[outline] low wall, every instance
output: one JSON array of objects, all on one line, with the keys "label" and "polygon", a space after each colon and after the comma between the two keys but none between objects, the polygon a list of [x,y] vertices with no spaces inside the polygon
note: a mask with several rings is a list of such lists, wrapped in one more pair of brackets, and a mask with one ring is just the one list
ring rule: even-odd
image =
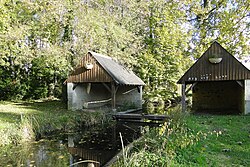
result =
[{"label": "low wall", "polygon": [[90,108],[99,107],[108,103],[109,101],[101,103],[90,103],[88,102],[93,102],[104,101],[110,99],[110,94],[108,90],[101,84],[92,84],[84,83],[78,84],[73,90],[74,84],[72,83],[67,83],[68,101],[68,109],[71,110],[80,110],[84,108]]},{"label": "low wall", "polygon": [[[107,104],[111,106],[111,94],[105,86],[101,83],[83,83],[79,84],[67,83],[68,108],[70,110],[80,110],[84,108],[91,108],[100,107]],[[136,86],[119,86],[116,95],[116,105],[120,107],[129,107],[133,106],[136,108],[141,108],[142,106],[142,87],[139,87],[139,92]]]},{"label": "low wall", "polygon": [[116,96],[116,104],[125,107],[135,106],[133,107],[137,108],[142,108],[142,87],[141,85],[138,89],[136,86],[119,86]]}]

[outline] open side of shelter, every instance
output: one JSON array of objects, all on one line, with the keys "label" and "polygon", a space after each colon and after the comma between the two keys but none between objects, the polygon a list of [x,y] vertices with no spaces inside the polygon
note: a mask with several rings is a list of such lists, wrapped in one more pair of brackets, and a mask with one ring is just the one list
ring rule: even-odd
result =
[{"label": "open side of shelter", "polygon": [[80,61],[78,65],[71,74],[65,82],[67,85],[67,91],[68,109],[73,110],[80,110],[84,108],[92,108],[99,107],[105,105],[111,105],[112,109],[116,109],[119,107],[127,107],[142,108],[142,86],[145,85],[143,81],[132,72],[123,67],[122,65],[115,61],[111,57],[92,52],[88,52]]},{"label": "open side of shelter", "polygon": [[250,71],[240,62],[226,50],[217,42],[213,42],[212,44],[205,52],[187,71],[179,80],[178,83],[182,85],[182,110],[186,112],[186,96],[189,91],[192,91],[192,109],[195,111],[201,111],[231,113],[241,113],[246,114],[250,113]]}]

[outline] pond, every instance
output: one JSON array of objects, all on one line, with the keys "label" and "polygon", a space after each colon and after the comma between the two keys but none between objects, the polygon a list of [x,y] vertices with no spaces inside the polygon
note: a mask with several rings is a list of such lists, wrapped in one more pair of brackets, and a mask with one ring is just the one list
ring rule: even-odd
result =
[{"label": "pond", "polygon": [[2,148],[0,152],[0,166],[6,166],[43,167],[53,166],[54,167],[64,167],[73,166],[78,167],[87,166],[89,160],[93,161],[94,166],[103,166],[118,153],[121,149],[121,140],[119,135],[121,134],[125,146],[140,136],[140,131],[141,127],[135,124],[118,123],[113,126],[106,128],[91,128],[77,133],[67,134],[57,134],[53,136],[48,136],[47,139],[43,139],[39,141],[33,142],[27,142],[21,145],[5,147]]}]

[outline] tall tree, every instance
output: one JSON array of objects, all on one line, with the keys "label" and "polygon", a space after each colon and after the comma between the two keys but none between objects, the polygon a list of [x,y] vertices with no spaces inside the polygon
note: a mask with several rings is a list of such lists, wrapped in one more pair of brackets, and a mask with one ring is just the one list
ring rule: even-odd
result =
[{"label": "tall tree", "polygon": [[193,26],[194,31],[193,36],[192,42],[194,49],[193,51],[196,51],[195,56],[197,58],[211,42],[211,41],[216,40],[220,42],[227,49],[234,55],[240,58],[243,58],[249,55],[250,51],[249,52],[250,23],[250,0],[233,0],[227,1],[219,0],[207,1],[205,0],[200,2],[198,1],[190,0],[186,1],[187,15],[188,19]]},{"label": "tall tree", "polygon": [[146,95],[148,98],[152,98],[156,100],[162,99],[165,100],[170,99],[176,97],[176,93],[177,87],[176,83],[181,74],[185,68],[189,61],[188,56],[185,55],[187,52],[188,47],[187,42],[190,36],[183,25],[185,25],[185,11],[181,9],[179,5],[173,1],[162,1],[152,1],[148,2],[147,26],[145,29],[145,51],[140,54],[140,59],[138,63],[139,64],[138,68],[141,73],[142,78],[146,81]]}]

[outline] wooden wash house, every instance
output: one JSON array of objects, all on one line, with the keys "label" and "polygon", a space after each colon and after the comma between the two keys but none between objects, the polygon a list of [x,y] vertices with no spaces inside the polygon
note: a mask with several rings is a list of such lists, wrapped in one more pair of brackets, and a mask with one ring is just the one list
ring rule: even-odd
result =
[{"label": "wooden wash house", "polygon": [[214,42],[205,52],[186,72],[179,80],[178,83],[182,85],[182,108],[184,112],[186,109],[186,95],[188,91],[192,90],[192,110],[197,111],[213,112],[234,113],[241,113],[245,114],[250,113],[250,71],[240,62],[226,50],[217,42]]},{"label": "wooden wash house", "polygon": [[91,108],[100,107],[104,105],[108,105],[115,109],[118,107],[134,106],[134,108],[142,108],[142,86],[145,85],[143,81],[132,72],[126,69],[121,65],[110,57],[93,52],[88,52],[80,61],[78,65],[71,74],[65,82],[67,85],[67,91],[68,109],[73,110],[80,110],[84,108]]}]

